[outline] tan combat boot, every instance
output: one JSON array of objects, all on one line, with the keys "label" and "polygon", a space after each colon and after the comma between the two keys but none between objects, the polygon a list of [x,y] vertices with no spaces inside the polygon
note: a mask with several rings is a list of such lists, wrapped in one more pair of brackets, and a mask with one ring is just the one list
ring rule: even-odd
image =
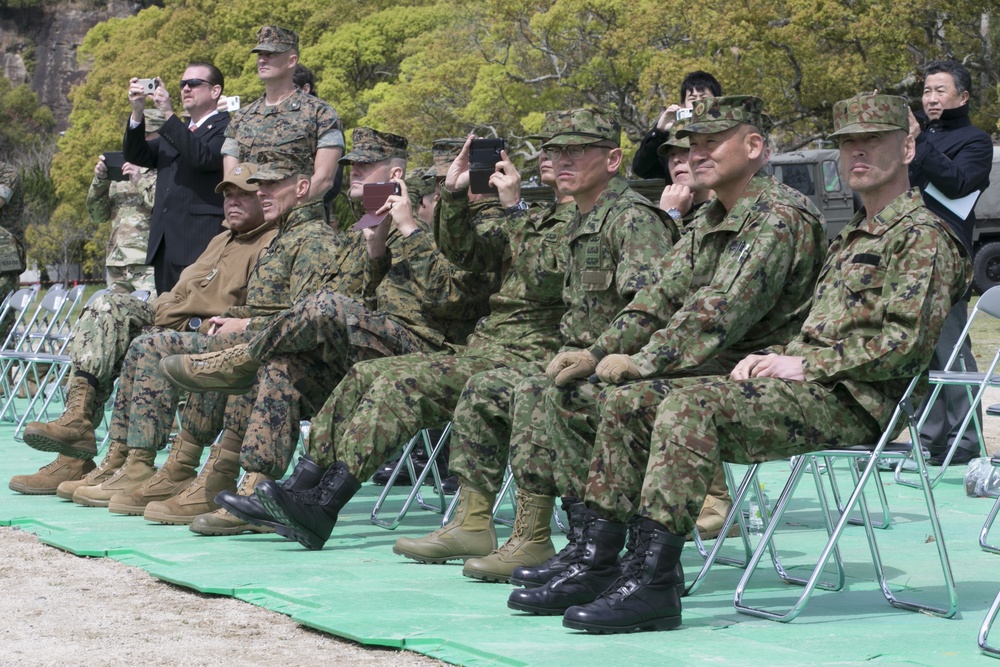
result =
[{"label": "tan combat boot", "polygon": [[79,459],[93,459],[97,453],[94,426],[96,391],[84,378],[73,375],[68,385],[64,412],[53,422],[32,422],[26,425],[23,435],[24,443],[37,450],[57,453]]},{"label": "tan combat boot", "polygon": [[260,363],[249,357],[249,344],[241,344],[223,351],[197,354],[173,355],[162,358],[159,365],[160,372],[174,385],[193,393],[200,393],[211,391],[241,395],[252,389]]},{"label": "tan combat boot", "polygon": [[216,444],[210,450],[210,455],[198,476],[193,480],[178,494],[164,501],[153,501],[146,505],[143,516],[147,521],[171,524],[189,525],[197,516],[219,509],[213,498],[223,490],[235,490],[239,469],[239,453],[224,450]]},{"label": "tan combat boot", "polygon": [[554,507],[554,497],[530,494],[517,490],[517,507],[513,530],[506,543],[486,557],[469,559],[464,563],[463,576],[497,582],[507,582],[514,569],[520,567],[533,567],[541,564],[556,554],[550,536],[550,524]]},{"label": "tan combat boot", "polygon": [[415,539],[406,537],[398,538],[393,548],[394,553],[425,563],[444,563],[450,560],[476,558],[488,555],[496,549],[497,539],[492,514],[492,508],[496,495],[481,492],[467,484],[463,483],[459,491],[459,498],[454,517],[448,524],[424,537]]},{"label": "tan combat boot", "polygon": [[[732,498],[729,492],[725,475],[724,464],[720,464],[717,468],[708,489],[708,493],[696,523],[699,535],[704,540],[716,538],[723,527],[726,518],[732,507]],[[728,536],[738,534],[739,527],[735,522]],[[686,539],[691,540],[692,538],[689,534]]]},{"label": "tan combat boot", "polygon": [[185,488],[197,475],[197,468],[200,463],[203,447],[183,440],[178,436],[171,446],[168,457],[163,466],[150,477],[138,488],[131,492],[122,491],[111,498],[108,506],[109,512],[139,516],[143,515],[146,505],[151,502],[165,500],[174,496]]},{"label": "tan combat boot", "polygon": [[[221,507],[215,511],[197,516],[191,523],[189,529],[196,533],[209,536],[224,536],[241,534],[245,532],[266,533],[274,533],[274,528],[267,526],[255,525],[243,520]],[[242,496],[249,496],[260,483],[266,480],[273,480],[274,478],[259,472],[246,472],[237,488],[236,493]]]},{"label": "tan combat boot", "polygon": [[72,499],[77,504],[93,507],[107,507],[111,498],[120,492],[132,492],[140,486],[157,471],[153,464],[156,456],[156,450],[135,448],[129,450],[124,464],[107,480],[96,486],[81,486],[75,490]]},{"label": "tan combat boot", "polygon": [[128,450],[127,446],[123,443],[113,442],[109,446],[104,458],[100,464],[81,479],[63,482],[57,487],[56,496],[66,500],[72,500],[75,489],[85,486],[98,486],[112,477],[125,462]]},{"label": "tan combat boot", "polygon": [[17,475],[12,477],[9,482],[9,488],[16,492],[28,495],[51,495],[56,493],[58,487],[73,480],[80,480],[95,467],[91,459],[80,459],[59,455],[54,461],[42,467],[35,473],[28,475]]}]

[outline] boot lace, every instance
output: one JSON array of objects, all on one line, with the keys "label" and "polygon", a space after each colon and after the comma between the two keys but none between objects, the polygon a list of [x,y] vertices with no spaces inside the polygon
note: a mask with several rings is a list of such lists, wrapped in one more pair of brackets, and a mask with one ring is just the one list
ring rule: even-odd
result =
[{"label": "boot lace", "polygon": [[647,552],[651,544],[652,532],[639,530],[643,519],[636,517],[629,522],[628,538],[626,544],[626,552],[621,559],[621,573],[615,581],[606,589],[610,594],[627,595],[633,590],[637,581],[641,578],[643,565],[645,561]]}]

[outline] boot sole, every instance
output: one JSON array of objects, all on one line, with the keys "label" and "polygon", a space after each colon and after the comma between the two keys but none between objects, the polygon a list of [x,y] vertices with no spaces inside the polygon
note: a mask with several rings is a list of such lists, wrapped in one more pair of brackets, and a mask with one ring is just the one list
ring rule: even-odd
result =
[{"label": "boot sole", "polygon": [[[548,580],[541,582],[518,579],[512,576],[508,579],[510,584],[528,589],[537,588],[546,584]],[[553,576],[559,573],[554,573]]]},{"label": "boot sole", "polygon": [[145,510],[145,506],[139,506],[125,505],[118,503],[109,503],[108,506],[109,512],[123,515],[136,516],[142,516]]},{"label": "boot sole", "polygon": [[264,506],[267,512],[280,523],[280,527],[276,526],[276,532],[285,538],[294,540],[306,548],[312,550],[321,550],[326,541],[300,525],[287,513],[282,505],[269,495],[259,494],[258,498]]},{"label": "boot sole", "polygon": [[194,533],[205,536],[234,536],[246,533],[269,534],[274,533],[275,529],[269,527],[248,525],[226,528],[207,529],[203,528],[197,529],[192,525],[188,528]]},{"label": "boot sole", "polygon": [[463,569],[463,576],[486,582],[495,583],[509,583],[509,575],[505,576],[496,574],[473,571]]},{"label": "boot sole", "polygon": [[595,625],[564,618],[563,623],[564,627],[577,630],[582,630],[592,634],[615,634],[628,633],[645,630],[658,631],[667,631],[677,629],[681,624],[681,616],[676,616],[639,622],[635,624],[626,626],[609,626]]},{"label": "boot sole", "polygon": [[57,491],[57,488],[35,488],[12,484],[8,484],[8,488],[11,490],[24,495],[56,495]]},{"label": "boot sole", "polygon": [[101,500],[103,499],[94,499],[83,497],[78,497],[74,494],[73,502],[82,506],[100,508],[107,508],[111,499]]},{"label": "boot sole", "polygon": [[429,557],[406,551],[394,546],[393,553],[415,561],[426,564],[444,564],[451,561],[460,560],[464,561],[473,558],[481,558],[490,554],[468,554],[452,555],[440,557]]},{"label": "boot sole", "polygon": [[144,519],[151,522],[170,525],[190,525],[196,516],[187,516],[169,515],[147,512],[149,511],[144,511],[143,516]]},{"label": "boot sole", "polygon": [[561,609],[553,609],[549,608],[535,607],[518,603],[508,600],[507,604],[508,608],[518,611],[524,612],[536,615],[547,616],[562,615],[571,605]]},{"label": "boot sole", "polygon": [[22,437],[24,443],[35,450],[60,454],[72,458],[83,460],[92,459],[97,455],[97,451],[96,444],[86,446],[82,449],[72,444],[53,439],[47,436],[26,431]]},{"label": "boot sole", "polygon": [[[252,527],[243,527],[242,532],[250,531],[255,532],[270,533],[275,532],[280,524],[274,521],[262,519],[258,517],[252,517],[242,512],[225,502],[219,502],[218,504],[224,509],[238,518],[246,522]],[[240,533],[220,533],[212,535],[225,535],[238,534]],[[255,527],[264,530],[254,530]]]}]

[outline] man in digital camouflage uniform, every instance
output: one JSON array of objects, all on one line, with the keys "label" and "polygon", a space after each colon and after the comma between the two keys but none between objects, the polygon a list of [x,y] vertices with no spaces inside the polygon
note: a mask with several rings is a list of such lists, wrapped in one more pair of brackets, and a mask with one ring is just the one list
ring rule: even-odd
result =
[{"label": "man in digital camouflage uniform", "polygon": [[[537,568],[515,570],[512,582],[538,587],[564,568],[575,548],[585,510],[582,500],[593,450],[612,440],[631,457],[616,465],[636,466],[631,473],[641,475],[657,406],[669,390],[672,378],[726,374],[747,354],[790,341],[802,326],[825,254],[826,240],[822,217],[808,199],[762,171],[767,161],[767,135],[770,123],[759,97],[730,95],[696,102],[691,120],[676,133],[690,140],[689,164],[699,185],[716,192],[716,199],[701,209],[686,235],[664,259],[660,281],[640,292],[588,349],[564,352],[554,359],[547,372],[552,381],[542,389],[540,411],[517,413],[512,444],[511,466],[519,488],[536,495],[563,495],[571,527],[570,542],[559,555]],[[699,518],[699,526],[715,538],[731,506],[722,466],[713,477],[709,499]]]},{"label": "man in digital camouflage uniform", "polygon": [[47,451],[60,451],[58,458],[32,475],[17,475],[10,480],[10,489],[27,494],[55,494],[70,500],[77,487],[98,485],[110,478],[124,462],[126,453],[123,442],[111,444],[100,466],[95,467],[92,459],[96,453],[95,427],[100,421],[131,342],[141,334],[164,330],[182,331],[207,330],[209,318],[244,303],[249,275],[277,233],[276,221],[266,221],[256,194],[257,186],[246,182],[256,171],[256,165],[238,165],[216,189],[225,194],[224,207],[228,230],[215,237],[196,262],[185,269],[173,289],[150,302],[142,301],[127,294],[106,294],[83,310],[66,348],[73,365],[66,390],[66,408],[60,417],[49,423],[33,422],[25,427],[24,440],[30,446]]},{"label": "man in digital camouflage uniform", "polygon": [[296,87],[294,77],[298,56],[299,37],[295,32],[278,26],[264,26],[257,33],[257,44],[252,51],[257,57],[257,71],[266,91],[262,97],[236,112],[226,132],[222,150],[223,160],[227,167],[238,162],[258,162],[258,154],[279,151],[303,162],[311,175],[310,197],[321,197],[333,186],[338,160],[344,153],[345,143],[342,124],[336,111],[326,102]]},{"label": "man in digital camouflage uniform", "polygon": [[[0,161],[0,298],[17,289],[19,282],[19,277],[25,268],[25,247],[23,213],[23,191],[20,177],[15,167],[5,162]],[[15,320],[14,312],[10,312],[0,324],[0,341],[5,340]]]},{"label": "man in digital camouflage uniform", "polygon": [[[488,271],[467,271],[457,268],[437,250],[432,234],[416,221],[402,177],[405,169],[406,139],[396,135],[369,130],[367,134],[355,133],[353,150],[341,160],[351,165],[351,198],[361,199],[364,183],[394,181],[402,187],[399,195],[389,195],[379,214],[389,214],[380,225],[365,230],[367,253],[363,297],[356,299],[328,288],[307,297],[283,314],[248,344],[228,354],[165,359],[162,369],[167,376],[194,392],[210,388],[219,364],[242,370],[243,378],[226,390],[241,393],[256,380],[259,387],[244,440],[242,461],[248,471],[259,472],[258,481],[281,477],[295,447],[298,419],[285,438],[276,444],[274,433],[291,421],[279,406],[292,402],[292,392],[302,392],[308,417],[320,406],[355,361],[419,352],[449,351],[464,342],[478,319],[488,312],[488,297],[495,289],[495,276]],[[240,514],[220,512],[191,524],[195,532],[247,530],[244,507],[252,496],[253,486],[244,483],[237,494],[220,494],[219,504]],[[277,448],[281,465],[260,470],[259,453]],[[216,387],[225,388],[228,383],[216,383]]]},{"label": "man in digital camouflage uniform", "polygon": [[[95,174],[88,191],[86,204],[91,220],[97,224],[109,223],[109,234],[105,259],[107,288],[113,292],[130,294],[138,290],[145,290],[155,297],[154,268],[146,263],[146,258],[156,181],[156,171],[125,162],[122,168],[126,181],[113,181],[109,179],[103,155],[95,166]],[[148,141],[164,123],[163,114],[156,109],[144,109],[145,127]]]},{"label": "man in digital camouflage uniform", "polygon": [[[887,426],[895,407],[913,376],[924,373],[949,309],[963,295],[971,275],[970,257],[953,231],[924,206],[918,191],[909,187],[906,165],[914,158],[914,142],[908,135],[907,107],[904,98],[864,94],[835,104],[833,137],[839,142],[842,174],[865,205],[832,243],[801,332],[787,346],[775,346],[741,360],[727,377],[678,380],[659,407],[651,437],[652,448],[640,488],[613,462],[622,455],[611,451],[597,452],[588,481],[582,544],[569,568],[540,588],[515,590],[508,601],[509,607],[545,614],[564,613],[564,626],[594,632],[622,632],[640,629],[672,629],[680,625],[681,552],[714,471],[723,461],[746,464],[793,456],[825,448],[875,441]],[[617,558],[628,536],[627,554]]]}]

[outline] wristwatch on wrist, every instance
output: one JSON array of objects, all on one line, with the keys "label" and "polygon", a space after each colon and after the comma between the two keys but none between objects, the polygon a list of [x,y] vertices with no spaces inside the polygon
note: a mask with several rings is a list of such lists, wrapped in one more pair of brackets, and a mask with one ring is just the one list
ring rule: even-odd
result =
[{"label": "wristwatch on wrist", "polygon": [[683,217],[681,213],[678,209],[674,208],[670,208],[666,210],[667,215],[671,217],[675,221],[679,221]]},{"label": "wristwatch on wrist", "polygon": [[523,211],[527,211],[529,207],[526,201],[522,198],[514,205],[505,208],[504,213],[508,215],[512,215],[518,212]]}]

